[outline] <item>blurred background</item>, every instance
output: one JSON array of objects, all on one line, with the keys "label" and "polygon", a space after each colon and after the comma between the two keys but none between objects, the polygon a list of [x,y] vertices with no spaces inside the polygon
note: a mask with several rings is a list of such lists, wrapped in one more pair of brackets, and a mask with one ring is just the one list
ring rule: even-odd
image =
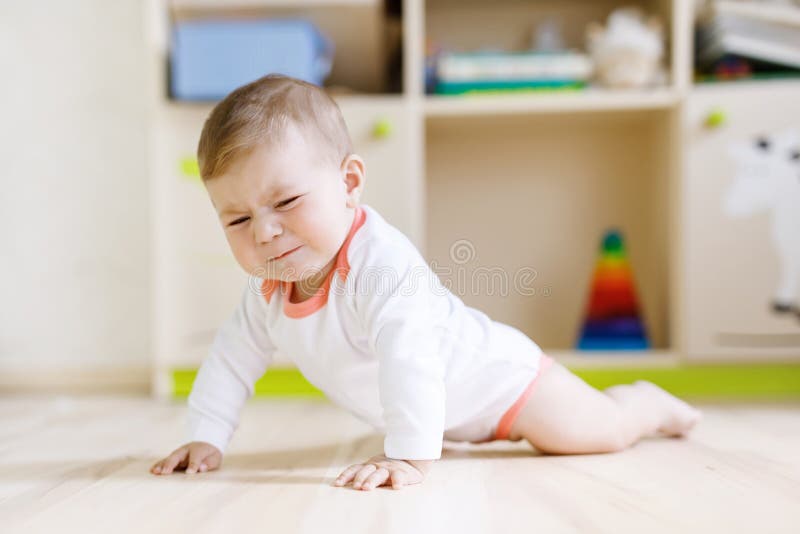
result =
[{"label": "blurred background", "polygon": [[[270,72],[289,74],[325,86],[339,103],[367,169],[365,201],[411,238],[453,292],[494,319],[514,325],[597,387],[629,377],[647,377],[682,395],[781,397],[800,395],[800,219],[800,5],[790,1],[752,1],[418,0],[80,0],[0,3],[0,61],[2,76],[0,235],[0,392],[141,392],[161,398],[184,397],[218,327],[232,311],[248,281],[231,256],[198,174],[195,149],[203,122],[215,103],[236,87]],[[257,386],[257,394],[316,394],[283,355]]]}]

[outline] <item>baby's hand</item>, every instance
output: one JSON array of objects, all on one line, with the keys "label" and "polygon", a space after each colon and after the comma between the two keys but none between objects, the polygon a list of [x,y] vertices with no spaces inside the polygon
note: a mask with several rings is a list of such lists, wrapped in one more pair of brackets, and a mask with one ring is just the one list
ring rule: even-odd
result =
[{"label": "baby's hand", "polygon": [[390,459],[383,455],[377,455],[361,464],[354,464],[344,470],[334,482],[334,486],[343,486],[353,479],[353,489],[369,490],[390,482],[394,489],[400,489],[403,485],[416,484],[423,481],[432,460],[402,460]]},{"label": "baby's hand", "polygon": [[167,457],[157,462],[151,467],[150,472],[157,475],[168,475],[174,470],[185,470],[187,474],[192,474],[199,471],[203,472],[216,469],[221,465],[222,459],[222,454],[217,448],[210,444],[205,442],[195,441],[182,446],[174,451]]}]

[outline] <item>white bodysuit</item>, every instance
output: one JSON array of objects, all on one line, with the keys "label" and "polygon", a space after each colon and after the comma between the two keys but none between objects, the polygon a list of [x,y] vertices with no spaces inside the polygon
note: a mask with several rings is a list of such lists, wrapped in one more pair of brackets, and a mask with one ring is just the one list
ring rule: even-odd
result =
[{"label": "white bodysuit", "polygon": [[499,420],[528,393],[543,363],[550,363],[537,344],[520,331],[497,321],[469,306],[443,286],[411,241],[368,205],[357,206],[350,231],[321,290],[310,299],[295,304],[289,300],[294,283],[252,278],[235,313],[220,329],[198,373],[188,400],[190,441],[207,441],[224,452],[237,425],[241,408],[278,351],[293,361],[306,379],[332,400],[385,434],[384,452],[387,457],[401,459],[439,459],[444,439],[479,442],[495,439]]}]

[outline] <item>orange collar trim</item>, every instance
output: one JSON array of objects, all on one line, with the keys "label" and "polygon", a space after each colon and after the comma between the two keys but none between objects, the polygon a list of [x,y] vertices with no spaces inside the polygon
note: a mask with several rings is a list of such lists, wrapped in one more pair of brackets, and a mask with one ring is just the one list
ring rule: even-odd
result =
[{"label": "orange collar trim", "polygon": [[350,265],[347,259],[347,252],[353,237],[359,228],[364,224],[366,217],[366,211],[360,206],[356,206],[353,222],[346,238],[337,254],[334,266],[328,274],[323,284],[312,297],[304,301],[295,303],[291,302],[290,298],[293,291],[294,282],[289,282],[273,279],[265,279],[262,284],[261,291],[268,304],[273,294],[280,286],[283,290],[283,307],[285,315],[292,318],[300,318],[308,316],[324,306],[327,302],[330,286],[334,273],[338,272],[343,283],[350,271]]}]

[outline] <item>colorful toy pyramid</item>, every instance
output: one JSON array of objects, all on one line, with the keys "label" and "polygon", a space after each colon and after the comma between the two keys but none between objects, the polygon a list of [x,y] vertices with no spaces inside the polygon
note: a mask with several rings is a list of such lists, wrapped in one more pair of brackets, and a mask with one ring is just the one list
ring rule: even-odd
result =
[{"label": "colorful toy pyramid", "polygon": [[626,255],[622,237],[618,230],[610,230],[605,234],[593,277],[587,313],[578,344],[578,350],[635,350],[648,349],[649,345],[637,301],[633,277]]}]

